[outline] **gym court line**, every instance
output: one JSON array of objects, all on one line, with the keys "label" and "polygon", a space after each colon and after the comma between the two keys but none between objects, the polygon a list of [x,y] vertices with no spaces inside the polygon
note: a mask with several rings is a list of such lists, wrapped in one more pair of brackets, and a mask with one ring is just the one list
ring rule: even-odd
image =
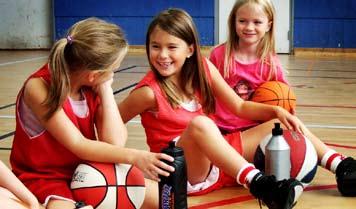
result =
[{"label": "gym court line", "polygon": [[[242,203],[248,201],[256,199],[251,195],[245,195],[243,196],[239,196],[235,197],[207,203],[205,203],[189,207],[189,209],[204,209],[216,207]],[[330,125],[325,125],[312,124],[308,125],[305,126],[309,127],[320,128],[343,129],[356,129],[356,126],[352,126]],[[335,189],[337,186],[334,184],[330,185],[320,185],[310,186],[304,190],[305,192],[314,191],[326,190]],[[345,148],[348,149],[352,149],[356,150],[356,146],[348,146],[331,143],[325,143],[330,146]],[[7,137],[12,136],[15,132],[11,132],[0,137],[0,140]],[[127,123],[137,124],[141,124],[142,123],[138,120],[131,120]],[[125,87],[124,88],[117,91],[118,93],[125,90],[130,88],[130,86],[134,86],[137,84],[132,84],[132,85]],[[11,148],[0,148],[0,150],[11,150]]]},{"label": "gym court line", "polygon": [[[205,209],[210,208],[227,205],[234,204],[236,204],[248,201],[255,199],[252,195],[242,195],[244,196],[240,196],[232,198],[225,199],[208,203],[204,203],[199,205],[194,205],[196,206],[189,207],[189,209]],[[318,190],[318,191],[323,190],[335,189],[337,186],[334,184],[330,185],[320,185],[310,186],[305,189],[304,192],[306,192]]]},{"label": "gym court line", "polygon": [[[120,72],[128,70],[134,68],[139,67],[135,65],[131,66],[125,68],[119,69],[113,72],[116,73],[120,73]],[[6,105],[0,106],[0,110],[3,109],[5,109],[16,105],[16,103],[10,103],[12,104],[8,104]],[[118,90],[117,93],[121,92],[122,91]],[[18,62],[24,62],[22,61],[15,61]],[[126,88],[125,86],[124,88]],[[115,95],[115,92],[114,93]]]},{"label": "gym court line", "polygon": [[42,57],[38,57],[26,59],[15,61],[10,62],[0,63],[0,67],[10,65],[21,63],[34,61],[42,59],[48,58],[48,56],[40,56]]},{"label": "gym court line", "polygon": [[[305,125],[309,128],[320,128],[335,129],[352,130],[356,130],[356,126],[352,126],[334,125],[330,125],[312,124],[307,124]],[[352,146],[343,145],[330,143],[326,143],[327,145],[337,147],[353,149],[356,149],[356,147]],[[13,135],[14,134],[13,130],[12,132],[10,132],[0,136],[0,140],[4,139]],[[118,90],[115,92],[119,93],[135,86],[136,84],[136,83]],[[14,116],[4,115],[0,115],[0,119],[12,119],[16,118]],[[141,122],[142,121],[133,119],[127,122],[130,124],[141,124]]]}]

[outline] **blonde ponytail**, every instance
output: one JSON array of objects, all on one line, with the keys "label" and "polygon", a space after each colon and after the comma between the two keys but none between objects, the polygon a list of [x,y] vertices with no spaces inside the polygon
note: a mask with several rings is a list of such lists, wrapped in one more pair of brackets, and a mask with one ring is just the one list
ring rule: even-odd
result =
[{"label": "blonde ponytail", "polygon": [[49,57],[49,67],[51,75],[51,81],[48,94],[43,104],[49,108],[45,115],[45,119],[49,119],[59,108],[63,103],[69,94],[71,86],[70,76],[71,72],[82,70],[107,70],[120,56],[124,56],[127,50],[128,44],[121,28],[114,24],[95,18],[89,18],[78,22],[70,28],[66,37],[57,41],[52,48]]},{"label": "blonde ponytail", "polygon": [[49,67],[51,70],[51,83],[49,89],[48,95],[44,103],[48,107],[48,111],[45,115],[45,119],[49,119],[58,108],[62,104],[67,96],[70,89],[70,83],[68,74],[69,70],[68,65],[66,62],[64,54],[65,48],[67,44],[67,40],[64,38],[55,43],[50,53],[49,60]]}]

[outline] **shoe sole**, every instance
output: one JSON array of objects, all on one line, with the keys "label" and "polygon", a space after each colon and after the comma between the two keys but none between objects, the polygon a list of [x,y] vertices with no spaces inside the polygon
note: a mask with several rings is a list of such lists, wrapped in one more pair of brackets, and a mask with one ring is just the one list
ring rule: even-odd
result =
[{"label": "shoe sole", "polygon": [[[299,185],[295,185],[291,186],[291,189],[289,190],[288,197],[291,196],[295,197],[293,199],[293,203],[291,204],[288,200],[286,203],[283,208],[284,209],[292,209],[297,203],[297,201],[301,195],[303,191],[303,186],[298,184]],[[300,187],[300,190],[298,190],[298,187]]]},{"label": "shoe sole", "polygon": [[354,179],[343,179],[343,183],[342,184],[338,182],[338,188],[341,194],[346,197],[355,197],[356,195],[356,180]]}]

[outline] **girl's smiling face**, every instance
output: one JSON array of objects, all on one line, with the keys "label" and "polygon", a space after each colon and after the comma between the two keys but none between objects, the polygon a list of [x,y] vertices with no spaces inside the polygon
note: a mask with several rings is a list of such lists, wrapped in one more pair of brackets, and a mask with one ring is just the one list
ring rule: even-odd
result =
[{"label": "girl's smiling face", "polygon": [[187,58],[193,54],[194,50],[192,45],[189,46],[185,41],[170,34],[163,30],[157,25],[150,35],[149,46],[149,58],[150,62],[158,72],[161,75],[165,77],[170,77],[175,80],[179,78],[179,75],[184,64]]},{"label": "girl's smiling face", "polygon": [[239,8],[236,12],[236,21],[235,26],[236,32],[239,38],[239,44],[250,45],[257,45],[259,42],[270,29],[272,22],[270,21],[260,5],[253,3],[247,3]]}]

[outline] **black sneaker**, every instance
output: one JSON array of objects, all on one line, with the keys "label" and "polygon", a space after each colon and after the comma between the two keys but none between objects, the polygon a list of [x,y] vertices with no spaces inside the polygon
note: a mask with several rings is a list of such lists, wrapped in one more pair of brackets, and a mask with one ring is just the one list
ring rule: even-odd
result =
[{"label": "black sneaker", "polygon": [[[301,183],[295,179],[291,179],[279,181],[276,180],[275,176],[268,176],[261,173],[255,176],[252,181],[250,185],[250,190],[251,194],[264,203],[269,209],[290,209],[294,207],[297,200],[303,191],[303,187]],[[261,201],[260,205],[261,207]]]},{"label": "black sneaker", "polygon": [[340,193],[344,196],[355,197],[356,195],[356,160],[350,157],[347,158],[341,161],[336,170],[336,177],[338,189]]}]

